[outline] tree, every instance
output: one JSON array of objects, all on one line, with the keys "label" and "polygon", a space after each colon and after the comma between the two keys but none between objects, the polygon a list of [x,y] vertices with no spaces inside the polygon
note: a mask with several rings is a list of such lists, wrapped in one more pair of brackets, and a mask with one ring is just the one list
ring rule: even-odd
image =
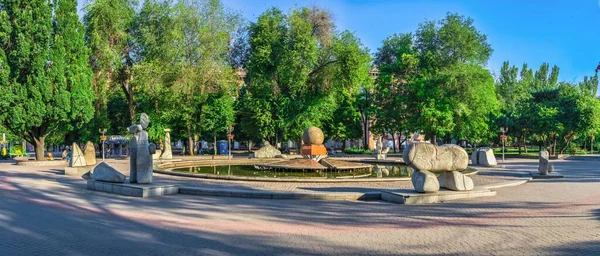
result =
[{"label": "tree", "polygon": [[[213,142],[216,147],[217,134],[224,134],[229,132],[229,128],[232,127],[235,119],[234,104],[233,97],[229,91],[225,91],[209,94],[203,113],[203,130],[213,135]],[[216,148],[214,153],[216,156]]]},{"label": "tree", "polygon": [[94,122],[100,128],[110,127],[107,104],[112,93],[122,91],[127,103],[130,123],[135,123],[135,107],[133,79],[131,70],[134,64],[133,48],[131,42],[131,33],[133,21],[135,15],[134,6],[135,0],[95,0],[94,2],[86,6],[83,20],[85,25],[85,41],[91,52],[89,62],[94,74],[92,82],[94,93],[99,96],[94,104],[96,110]]},{"label": "tree", "polygon": [[[407,108],[406,86],[409,80],[413,79],[417,73],[418,62],[412,34],[395,34],[385,39],[382,46],[375,55],[375,62],[380,72],[376,82],[374,98],[375,103],[374,110],[374,123],[371,129],[374,133],[382,135],[389,132],[393,137],[395,133],[401,133],[407,130],[407,121],[409,114],[406,110]],[[396,151],[394,142],[394,152]]]},{"label": "tree", "polygon": [[0,86],[0,101],[4,102],[5,112],[2,124],[13,133],[24,136],[27,141],[34,145],[37,160],[44,160],[45,137],[59,129],[68,131],[84,124],[90,120],[93,112],[91,103],[93,99],[90,83],[91,72],[86,62],[89,54],[83,41],[83,25],[79,22],[76,10],[76,1],[68,0],[51,2],[40,0],[30,1],[2,1],[0,7],[2,22],[0,34],[3,38],[0,49],[2,60],[2,82]]},{"label": "tree", "polygon": [[[485,36],[474,27],[472,19],[450,13],[439,22],[428,21],[420,24],[414,35],[410,34],[395,35],[385,40],[376,57],[376,64],[380,65],[380,75],[378,79],[378,86],[380,117],[376,122],[389,122],[393,120],[398,125],[407,123],[407,130],[423,132],[429,139],[435,140],[438,136],[442,136],[448,141],[454,136],[458,138],[480,139],[489,137],[490,117],[498,108],[497,100],[494,96],[494,82],[492,76],[483,66],[490,57],[492,50]],[[394,112],[406,113],[406,115],[393,117]],[[395,105],[400,110],[391,110]]]},{"label": "tree", "polygon": [[[248,112],[244,111],[239,113],[248,116],[239,118],[245,123],[260,127],[265,134],[262,139],[282,139],[299,141],[304,129],[309,126],[323,126],[324,122],[330,118],[338,107],[336,96],[345,93],[349,95],[358,92],[360,86],[369,83],[368,74],[370,58],[367,51],[353,34],[347,31],[336,33],[329,13],[321,9],[315,7],[311,8],[293,9],[288,16],[276,8],[265,11],[249,29],[250,54],[247,64],[247,99],[242,100],[249,105],[261,106],[264,108]],[[259,113],[259,118],[251,117]]]},{"label": "tree", "polygon": [[190,150],[194,147],[200,134],[205,131],[206,111],[211,110],[211,95],[226,92],[231,99],[235,93],[236,77],[230,64],[231,52],[230,40],[239,28],[239,15],[226,9],[219,0],[199,2],[181,0],[173,4],[169,1],[146,0],[133,22],[132,41],[135,48],[136,64],[133,69],[136,79],[133,83],[138,90],[139,106],[151,110],[161,126],[173,125],[184,128]]}]

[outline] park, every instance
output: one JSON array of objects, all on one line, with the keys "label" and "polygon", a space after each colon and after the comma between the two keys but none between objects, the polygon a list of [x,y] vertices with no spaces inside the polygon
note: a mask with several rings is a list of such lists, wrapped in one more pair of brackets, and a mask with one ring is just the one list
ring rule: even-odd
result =
[{"label": "park", "polygon": [[[569,47],[568,51],[583,62],[574,66],[566,54],[517,54],[516,39],[500,32],[510,25],[498,24],[485,3],[446,5],[411,4],[400,1],[364,3],[337,1],[316,4],[303,1],[266,0],[260,4],[238,0],[148,0],[142,1],[120,0],[0,0],[0,237],[0,255],[341,255],[597,255],[600,250],[600,145],[594,136],[600,133],[600,106],[597,57]],[[419,14],[423,19],[407,24],[356,25],[347,18],[363,11],[372,19],[390,17],[384,10],[398,7],[436,10]],[[547,41],[549,49],[557,50],[563,41]],[[509,2],[497,8],[515,8]],[[521,38],[523,47],[533,39]]]}]

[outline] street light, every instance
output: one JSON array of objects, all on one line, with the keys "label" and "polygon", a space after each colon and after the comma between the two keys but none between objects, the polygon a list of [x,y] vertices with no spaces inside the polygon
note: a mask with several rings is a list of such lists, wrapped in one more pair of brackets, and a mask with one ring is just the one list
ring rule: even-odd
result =
[{"label": "street light", "polygon": [[500,137],[502,142],[502,161],[504,164],[505,160],[505,142],[507,138],[508,137],[504,134],[509,131],[507,127],[500,127],[500,132],[501,130],[502,134]]},{"label": "street light", "polygon": [[103,129],[99,129],[99,131],[102,135],[100,137],[101,142],[102,146],[102,156],[103,162],[105,161],[105,157],[104,142],[106,141],[107,137],[105,134],[107,131],[107,129],[105,128]]}]

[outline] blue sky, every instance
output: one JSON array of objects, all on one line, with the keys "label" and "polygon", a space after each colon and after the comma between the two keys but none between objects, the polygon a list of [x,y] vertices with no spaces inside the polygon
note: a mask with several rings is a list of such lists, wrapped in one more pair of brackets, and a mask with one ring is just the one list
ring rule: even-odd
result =
[{"label": "blue sky", "polygon": [[[380,46],[383,39],[392,34],[410,32],[416,30],[418,24],[425,20],[438,20],[443,18],[447,12],[455,12],[473,18],[478,29],[488,36],[488,41],[495,51],[488,63],[488,69],[497,74],[503,61],[507,60],[520,67],[525,61],[536,70],[543,61],[558,65],[560,69],[560,79],[567,81],[579,81],[586,75],[592,75],[600,59],[600,0],[573,0],[569,1],[549,0],[504,0],[500,1],[484,0],[409,1],[401,0],[328,0],[324,1],[308,0],[222,0],[226,6],[242,13],[244,17],[250,21],[255,21],[258,16],[267,9],[274,6],[286,11],[294,7],[317,5],[332,12],[338,29],[353,31],[371,51],[375,52]],[[79,0],[82,7],[85,0]]]}]

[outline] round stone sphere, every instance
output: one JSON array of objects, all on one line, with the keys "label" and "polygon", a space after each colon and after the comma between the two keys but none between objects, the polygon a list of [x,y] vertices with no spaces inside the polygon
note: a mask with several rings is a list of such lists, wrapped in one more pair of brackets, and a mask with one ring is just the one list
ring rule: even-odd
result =
[{"label": "round stone sphere", "polygon": [[317,127],[311,126],[304,131],[303,138],[304,144],[309,145],[322,145],[324,141],[324,135],[321,129]]}]

